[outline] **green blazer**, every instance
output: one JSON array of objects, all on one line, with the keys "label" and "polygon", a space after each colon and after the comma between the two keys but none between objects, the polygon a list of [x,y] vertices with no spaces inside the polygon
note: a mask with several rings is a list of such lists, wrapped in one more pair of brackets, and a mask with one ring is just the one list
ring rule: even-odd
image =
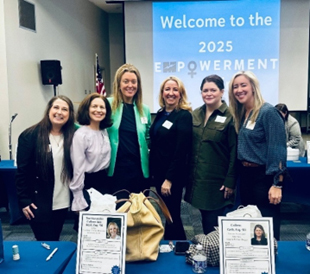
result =
[{"label": "green blazer", "polygon": [[[149,107],[143,104],[143,115],[141,116],[134,101],[134,109],[136,124],[138,139],[140,150],[141,166],[144,177],[147,178],[149,177],[149,153],[148,146],[150,141],[149,132],[150,127],[151,123],[151,117]],[[109,135],[111,146],[111,156],[110,165],[108,171],[108,176],[113,176],[115,167],[118,148],[119,142],[119,129],[122,117],[123,109],[123,104],[120,104],[116,111],[112,113],[113,125],[107,129]],[[108,98],[109,102],[112,106],[113,98]]]}]

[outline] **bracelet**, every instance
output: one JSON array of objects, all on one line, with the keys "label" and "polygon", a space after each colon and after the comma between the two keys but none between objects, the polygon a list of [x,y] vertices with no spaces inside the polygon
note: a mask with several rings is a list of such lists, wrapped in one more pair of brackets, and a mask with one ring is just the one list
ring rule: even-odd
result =
[{"label": "bracelet", "polygon": [[[276,185],[271,185],[274,187],[280,189],[282,189],[282,186]],[[281,182],[280,181],[280,183],[281,183]]]}]

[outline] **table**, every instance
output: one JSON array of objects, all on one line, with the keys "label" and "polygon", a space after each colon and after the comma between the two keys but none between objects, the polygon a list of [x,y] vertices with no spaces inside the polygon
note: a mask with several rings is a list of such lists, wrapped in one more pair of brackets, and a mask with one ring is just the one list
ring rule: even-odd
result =
[{"label": "table", "polygon": [[307,164],[307,157],[300,157],[298,161],[287,161],[287,168],[292,181],[287,177],[285,180],[283,190],[283,197],[282,202],[289,202],[307,205],[310,205],[310,199],[309,195],[310,191],[310,164]]},{"label": "table", "polygon": [[[47,274],[62,273],[67,264],[76,250],[76,244],[72,242],[45,242],[51,246],[50,251],[42,247],[40,242],[34,241],[4,241],[4,262],[0,264],[0,273],[11,274],[20,274],[18,273],[27,274]],[[20,260],[16,261],[13,261],[12,254],[12,246],[16,244],[19,248]],[[47,256],[54,250],[52,249],[58,247],[58,251],[54,255],[49,261],[46,261]]]},{"label": "table", "polygon": [[[281,274],[292,274],[296,273],[305,274],[310,274],[310,252],[305,247],[305,242],[299,241],[280,241],[278,244],[278,254],[276,258],[276,273]],[[126,263],[126,274],[153,273],[151,274],[174,273],[182,274],[188,273],[192,273],[191,266],[185,263],[185,256],[174,255],[171,251],[171,253],[160,253],[157,262],[144,262]],[[63,274],[75,274],[76,252],[72,257]],[[220,274],[219,267],[208,267],[206,274]]]},{"label": "table", "polygon": [[[285,186],[283,189],[283,202],[289,202],[307,205],[310,205],[310,200],[309,196],[310,190],[310,164],[307,164],[307,157],[301,157],[298,162],[292,161],[288,161],[287,164],[288,171],[292,180],[291,182],[287,177],[285,180]],[[16,167],[13,160],[2,160],[0,163],[0,176],[6,187],[9,205],[10,215],[10,224],[15,224],[21,217],[21,213],[18,204],[15,182]]]},{"label": "table", "polygon": [[0,175],[1,179],[4,184],[5,185],[8,199],[10,216],[10,224],[15,224],[21,217],[21,212],[19,208],[17,194],[15,183],[15,176],[17,168],[14,164],[14,160],[2,160],[0,163]]}]

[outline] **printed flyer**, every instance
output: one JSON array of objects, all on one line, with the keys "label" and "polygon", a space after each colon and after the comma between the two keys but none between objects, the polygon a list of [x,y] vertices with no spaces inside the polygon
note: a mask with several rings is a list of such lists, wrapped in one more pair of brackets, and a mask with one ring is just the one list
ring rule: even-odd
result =
[{"label": "printed flyer", "polygon": [[115,213],[111,214],[88,212],[80,212],[79,229],[78,236],[77,251],[76,274],[89,274],[93,273],[100,274],[104,274],[108,273],[115,274],[125,274],[125,257],[126,247],[127,217],[126,213]]},{"label": "printed flyer", "polygon": [[272,218],[239,218],[219,217],[220,245],[220,274],[275,274],[274,242],[273,237],[273,227]]}]

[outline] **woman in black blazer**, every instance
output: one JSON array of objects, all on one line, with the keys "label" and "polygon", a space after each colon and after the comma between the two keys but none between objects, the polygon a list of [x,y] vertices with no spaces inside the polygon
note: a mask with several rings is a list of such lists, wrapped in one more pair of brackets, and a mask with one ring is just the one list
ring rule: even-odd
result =
[{"label": "woman in black blazer", "polygon": [[166,79],[161,85],[160,90],[159,103],[161,108],[158,112],[150,130],[151,143],[150,156],[150,168],[152,179],[158,193],[164,200],[171,214],[173,221],[172,225],[166,223],[165,230],[164,239],[169,240],[185,240],[186,237],[180,214],[181,208],[182,193],[188,174],[188,158],[191,146],[192,130],[192,117],[190,112],[191,108],[187,100],[186,91],[183,84],[179,78],[173,76]]},{"label": "woman in black blazer", "polygon": [[18,139],[16,184],[19,203],[24,215],[29,222],[35,236],[38,241],[58,241],[60,236],[70,203],[70,193],[68,184],[72,177],[72,166],[70,158],[70,148],[75,128],[74,123],[74,108],[70,99],[63,95],[59,95],[51,99],[47,105],[43,119],[37,124],[29,128],[22,132]]}]

